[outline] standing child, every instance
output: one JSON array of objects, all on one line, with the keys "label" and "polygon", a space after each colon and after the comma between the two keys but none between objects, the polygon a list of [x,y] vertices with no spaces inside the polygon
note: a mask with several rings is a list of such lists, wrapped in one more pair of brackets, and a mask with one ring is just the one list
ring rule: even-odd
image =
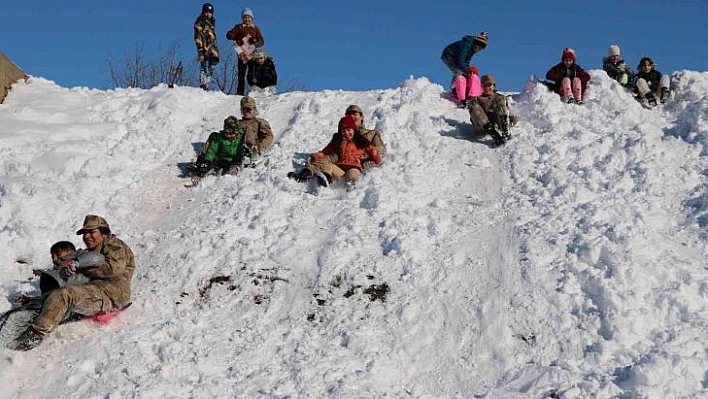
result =
[{"label": "standing child", "polygon": [[587,85],[590,79],[590,75],[581,67],[576,62],[576,55],[573,49],[567,47],[563,50],[561,62],[550,69],[546,75],[546,79],[554,82],[554,91],[558,93],[561,97],[561,101],[569,103],[581,104],[585,101]]},{"label": "standing child", "polygon": [[[253,11],[249,8],[244,8],[241,13],[242,23],[235,25],[226,35],[227,39],[236,41],[239,46],[244,45],[244,40],[258,48],[264,47],[264,39],[258,27],[253,24]],[[245,91],[245,80],[248,64],[239,58],[237,66],[238,73],[237,82],[237,95],[244,95]]]},{"label": "standing child", "polygon": [[465,108],[467,104],[467,98],[471,88],[474,84],[474,78],[478,75],[471,73],[471,67],[469,64],[471,59],[474,54],[486,48],[488,37],[486,32],[482,32],[476,36],[466,35],[460,40],[452,43],[445,47],[444,51],[442,52],[441,59],[450,70],[453,75],[452,85],[456,94],[458,107]]},{"label": "standing child", "polygon": [[659,97],[661,104],[665,103],[670,98],[670,79],[668,75],[664,75],[654,68],[654,63],[652,59],[648,57],[643,57],[639,62],[636,84],[636,89],[638,93],[638,99],[642,101],[646,100],[650,106],[657,106],[657,97]]},{"label": "standing child", "polygon": [[197,49],[198,62],[200,63],[200,87],[205,90],[210,82],[213,74],[213,67],[219,63],[219,54],[215,26],[215,20],[213,16],[214,8],[210,3],[204,3],[202,7],[202,12],[197,18],[194,24],[194,39]]}]

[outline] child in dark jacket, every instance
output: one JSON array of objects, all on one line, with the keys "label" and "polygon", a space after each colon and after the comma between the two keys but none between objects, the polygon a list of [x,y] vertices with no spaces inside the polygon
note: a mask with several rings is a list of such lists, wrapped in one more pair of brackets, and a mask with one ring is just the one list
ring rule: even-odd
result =
[{"label": "child in dark jacket", "polygon": [[262,89],[267,89],[274,94],[277,83],[277,74],[273,58],[266,55],[266,53],[261,49],[256,49],[252,54],[252,59],[249,61],[248,66],[247,79],[250,86]]},{"label": "child in dark jacket", "polygon": [[657,105],[657,96],[663,105],[670,97],[670,92],[669,87],[670,83],[670,79],[668,75],[664,75],[654,68],[654,63],[652,59],[648,57],[643,57],[638,66],[638,72],[636,76],[636,88],[639,101],[645,101],[651,106]]},{"label": "child in dark jacket", "polygon": [[620,48],[616,45],[609,46],[607,56],[603,58],[603,69],[609,77],[615,80],[625,87],[632,87],[634,83],[634,75],[631,69],[620,56]]},{"label": "child in dark jacket", "polygon": [[482,32],[476,36],[467,35],[460,40],[452,43],[445,47],[444,51],[442,52],[441,59],[450,70],[453,75],[452,85],[457,99],[458,107],[466,107],[471,88],[475,87],[479,88],[479,73],[475,70],[472,74],[470,63],[472,56],[486,47],[488,38],[486,32]]},{"label": "child in dark jacket", "polygon": [[585,70],[576,63],[576,55],[573,49],[566,47],[562,54],[562,61],[550,69],[546,75],[546,79],[555,83],[554,89],[561,97],[561,101],[569,103],[582,104],[586,98],[586,91],[590,76]]}]

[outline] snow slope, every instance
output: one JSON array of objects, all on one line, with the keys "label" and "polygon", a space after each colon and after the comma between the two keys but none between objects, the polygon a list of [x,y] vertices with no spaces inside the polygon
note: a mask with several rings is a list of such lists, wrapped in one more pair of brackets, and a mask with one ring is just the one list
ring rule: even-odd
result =
[{"label": "snow slope", "polygon": [[[237,97],[190,88],[119,89],[107,91],[60,87],[40,77],[16,86],[0,109],[0,232],[0,311],[10,310],[15,294],[37,292],[30,268],[49,266],[48,247],[57,240],[83,245],[75,232],[88,212],[106,216],[114,232],[135,250],[137,265],[132,306],[106,327],[85,322],[62,325],[38,348],[23,354],[0,348],[0,397],[109,397],[113,398],[196,397],[550,397],[705,397],[708,393],[708,248],[708,72],[679,71],[673,75],[674,100],[660,109],[645,110],[601,71],[591,71],[593,98],[582,107],[560,103],[555,95],[530,82],[511,98],[512,112],[521,118],[508,145],[493,149],[490,138],[473,136],[467,114],[444,98],[442,87],[423,78],[405,80],[399,88],[364,92],[296,92],[257,98],[260,116],[270,121],[277,138],[265,165],[234,176],[205,178],[197,188],[186,188],[182,172],[203,140],[230,114],[239,115]],[[316,192],[285,177],[328,142],[345,108],[354,102],[364,107],[367,126],[381,130],[389,150],[383,166],[364,177],[353,191],[334,189]]]}]

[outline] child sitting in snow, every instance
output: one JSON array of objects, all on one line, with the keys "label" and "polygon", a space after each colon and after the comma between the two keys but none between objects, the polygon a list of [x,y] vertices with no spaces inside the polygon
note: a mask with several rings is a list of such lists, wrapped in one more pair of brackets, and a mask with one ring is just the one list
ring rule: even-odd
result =
[{"label": "child sitting in snow", "polygon": [[634,83],[634,75],[631,69],[620,56],[620,48],[616,45],[609,46],[607,56],[603,58],[603,69],[609,77],[615,80],[625,87],[632,87]]},{"label": "child sitting in snow", "polygon": [[348,183],[352,183],[358,179],[362,171],[362,159],[365,155],[377,165],[381,163],[381,156],[375,146],[361,134],[356,134],[357,126],[356,122],[352,116],[348,115],[339,119],[338,132],[334,134],[330,142],[323,150],[313,153],[305,168],[298,173],[290,172],[287,176],[299,182],[308,180],[315,175],[319,185],[328,186],[334,180],[344,180]]},{"label": "child sitting in snow", "polygon": [[563,50],[561,62],[550,69],[546,75],[546,79],[555,83],[554,91],[560,95],[563,102],[579,104],[583,103],[586,97],[587,84],[590,79],[590,75],[581,67],[576,62],[576,55],[573,49],[567,47]]},{"label": "child sitting in snow", "polygon": [[496,92],[495,79],[493,75],[484,75],[481,80],[482,90],[482,95],[472,100],[469,107],[470,121],[474,126],[478,134],[484,135],[489,134],[497,145],[502,144],[510,138],[509,128],[510,118],[506,96]]},{"label": "child sitting in snow", "polygon": [[670,96],[670,79],[668,75],[662,74],[654,68],[654,63],[652,59],[648,57],[643,57],[640,61],[636,78],[636,90],[638,94],[638,100],[645,101],[651,106],[657,106],[657,96],[662,104],[666,102]]},{"label": "child sitting in snow", "polygon": [[211,134],[207,142],[205,151],[198,158],[194,172],[196,177],[202,177],[212,171],[216,173],[237,175],[244,158],[245,131],[235,116],[229,116],[224,121],[224,125],[223,130],[215,134]]},{"label": "child sitting in snow", "polygon": [[29,296],[22,294],[18,295],[15,299],[15,303],[20,306],[36,299],[43,299],[43,296],[53,290],[68,285],[82,284],[89,282],[89,278],[81,273],[75,271],[99,266],[104,262],[105,258],[101,253],[84,250],[77,251],[73,243],[66,241],[61,241],[52,245],[50,249],[50,253],[54,267],[50,269],[33,269],[33,274],[40,277],[40,281],[39,285],[42,296]]}]

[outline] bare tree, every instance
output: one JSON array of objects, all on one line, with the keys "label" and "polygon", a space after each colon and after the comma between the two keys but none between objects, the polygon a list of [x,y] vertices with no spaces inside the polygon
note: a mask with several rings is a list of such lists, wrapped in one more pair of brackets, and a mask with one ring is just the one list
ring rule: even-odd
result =
[{"label": "bare tree", "polygon": [[[110,80],[114,87],[127,87],[148,89],[162,83],[171,83],[178,86],[198,87],[200,85],[199,78],[199,64],[195,57],[186,63],[178,59],[180,47],[176,42],[164,51],[159,49],[155,58],[146,57],[145,44],[138,45],[132,53],[128,53],[123,56],[122,60],[116,61],[110,55],[107,61],[107,67]],[[237,85],[237,60],[235,52],[227,46],[227,51],[222,52],[219,63],[214,70],[213,81],[216,87],[226,94],[232,95],[236,93]],[[290,79],[285,82],[285,92],[300,91],[306,91],[305,85],[295,80]],[[181,73],[179,73],[178,67],[181,62]]]}]

